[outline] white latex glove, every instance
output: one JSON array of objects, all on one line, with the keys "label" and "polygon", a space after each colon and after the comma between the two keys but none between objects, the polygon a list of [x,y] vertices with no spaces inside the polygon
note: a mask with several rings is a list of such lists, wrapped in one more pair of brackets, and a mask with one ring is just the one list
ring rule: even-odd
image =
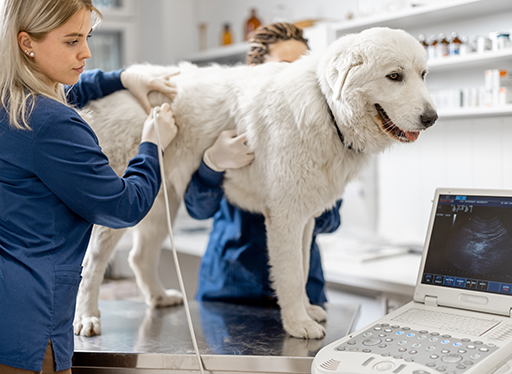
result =
[{"label": "white latex glove", "polygon": [[151,106],[148,99],[148,92],[155,90],[161,92],[170,98],[171,101],[174,100],[177,91],[175,85],[170,81],[170,77],[180,73],[173,74],[163,77],[154,77],[144,74],[133,72],[129,70],[126,70],[121,73],[121,82],[125,88],[129,90],[139,101],[148,114],[151,110]]},{"label": "white latex glove", "polygon": [[245,133],[238,136],[236,130],[226,130],[221,133],[212,146],[205,151],[203,158],[203,160],[208,167],[215,171],[221,172],[227,169],[236,169],[247,165],[252,162],[254,158],[254,154],[245,143],[247,138]]},{"label": "white latex glove", "polygon": [[[171,142],[177,134],[178,129],[175,123],[172,111],[168,103],[164,103],[160,108],[160,110],[157,116],[158,126],[162,149],[165,149]],[[142,133],[141,142],[150,142],[158,145],[156,133],[154,125],[153,111],[151,111],[144,124]]]}]

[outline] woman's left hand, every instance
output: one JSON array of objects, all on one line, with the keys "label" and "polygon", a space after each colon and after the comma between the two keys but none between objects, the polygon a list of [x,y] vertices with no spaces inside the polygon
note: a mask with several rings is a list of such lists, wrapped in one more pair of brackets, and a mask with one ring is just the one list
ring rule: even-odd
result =
[{"label": "woman's left hand", "polygon": [[148,92],[155,90],[161,92],[170,98],[171,102],[173,101],[176,95],[176,87],[170,80],[171,77],[179,73],[180,72],[162,77],[153,77],[148,75],[127,70],[126,70],[121,73],[121,82],[125,88],[129,90],[139,101],[143,107],[146,113],[150,113],[152,108],[148,99]]}]

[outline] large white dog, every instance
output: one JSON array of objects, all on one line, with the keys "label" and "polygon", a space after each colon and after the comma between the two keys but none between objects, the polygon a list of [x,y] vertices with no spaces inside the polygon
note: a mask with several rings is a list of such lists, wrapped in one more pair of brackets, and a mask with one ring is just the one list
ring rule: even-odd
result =
[{"label": "large white dog", "polygon": [[[226,171],[223,187],[230,202],[245,210],[262,213],[265,217],[271,278],[279,302],[284,329],[295,338],[322,338],[326,330],[317,322],[327,319],[322,307],[311,305],[305,291],[309,262],[309,253],[315,214],[333,206],[343,193],[347,183],[356,176],[373,155],[395,143],[416,141],[421,131],[433,125],[438,117],[425,84],[427,54],[417,40],[402,30],[376,28],[345,36],[336,41],[320,56],[308,55],[292,63],[270,63],[254,67],[247,66],[198,68],[189,64],[171,67],[145,65],[131,67],[158,76],[179,70],[180,74],[172,78],[178,91],[172,107],[180,132],[165,152],[165,166],[173,215],[193,173],[199,166],[204,150],[211,146],[221,131],[236,128],[239,133],[247,132],[249,145],[255,154],[254,162],[244,168]],[[129,92],[119,92],[90,104],[91,124],[114,169],[121,174],[136,152],[146,114]],[[149,214],[135,229],[130,263],[148,305],[156,307],[179,304],[182,300],[179,292],[163,288],[156,274],[160,247],[167,234],[164,204],[161,193]],[[123,231],[96,226],[84,262],[83,280],[79,290],[74,328],[76,334],[91,336],[100,333],[100,314],[97,301],[99,289],[107,263]],[[166,99],[156,93],[151,99],[153,104],[160,104]]]}]

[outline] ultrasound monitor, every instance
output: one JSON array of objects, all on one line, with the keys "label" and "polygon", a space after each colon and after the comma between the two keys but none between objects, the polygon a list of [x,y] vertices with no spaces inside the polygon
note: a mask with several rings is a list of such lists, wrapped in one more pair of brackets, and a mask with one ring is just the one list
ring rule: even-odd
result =
[{"label": "ultrasound monitor", "polygon": [[447,194],[439,197],[421,281],[422,284],[463,289],[489,293],[508,295],[512,294],[512,197],[451,195]]}]

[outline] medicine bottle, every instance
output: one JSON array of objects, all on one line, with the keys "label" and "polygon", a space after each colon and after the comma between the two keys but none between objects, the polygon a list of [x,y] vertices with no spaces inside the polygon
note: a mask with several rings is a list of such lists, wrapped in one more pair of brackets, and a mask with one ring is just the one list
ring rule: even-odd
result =
[{"label": "medicine bottle", "polygon": [[467,36],[463,36],[460,38],[461,42],[459,51],[459,55],[466,55],[472,52],[472,48],[469,40]]},{"label": "medicine bottle", "polygon": [[460,54],[461,41],[458,37],[457,33],[456,32],[452,32],[452,37],[450,42],[449,43],[449,55],[451,56]]},{"label": "medicine bottle", "polygon": [[421,34],[418,37],[418,39],[421,45],[427,50],[428,46],[428,44],[427,44],[425,35]]},{"label": "medicine bottle", "polygon": [[437,49],[437,57],[444,57],[448,56],[449,52],[449,43],[446,39],[444,34],[440,33],[438,38]]},{"label": "medicine bottle", "polygon": [[224,25],[224,29],[222,35],[221,41],[221,45],[227,45],[232,44],[233,40],[230,28],[230,24],[229,23],[225,23]]},{"label": "medicine bottle", "polygon": [[250,34],[258,28],[261,24],[260,20],[257,17],[256,13],[256,9],[252,8],[254,9],[251,9],[251,14],[250,18],[246,21],[244,31],[244,40],[248,40]]},{"label": "medicine bottle", "polygon": [[435,35],[431,35],[430,39],[428,43],[427,51],[428,59],[433,59],[437,58],[437,43],[438,45],[437,39]]}]

